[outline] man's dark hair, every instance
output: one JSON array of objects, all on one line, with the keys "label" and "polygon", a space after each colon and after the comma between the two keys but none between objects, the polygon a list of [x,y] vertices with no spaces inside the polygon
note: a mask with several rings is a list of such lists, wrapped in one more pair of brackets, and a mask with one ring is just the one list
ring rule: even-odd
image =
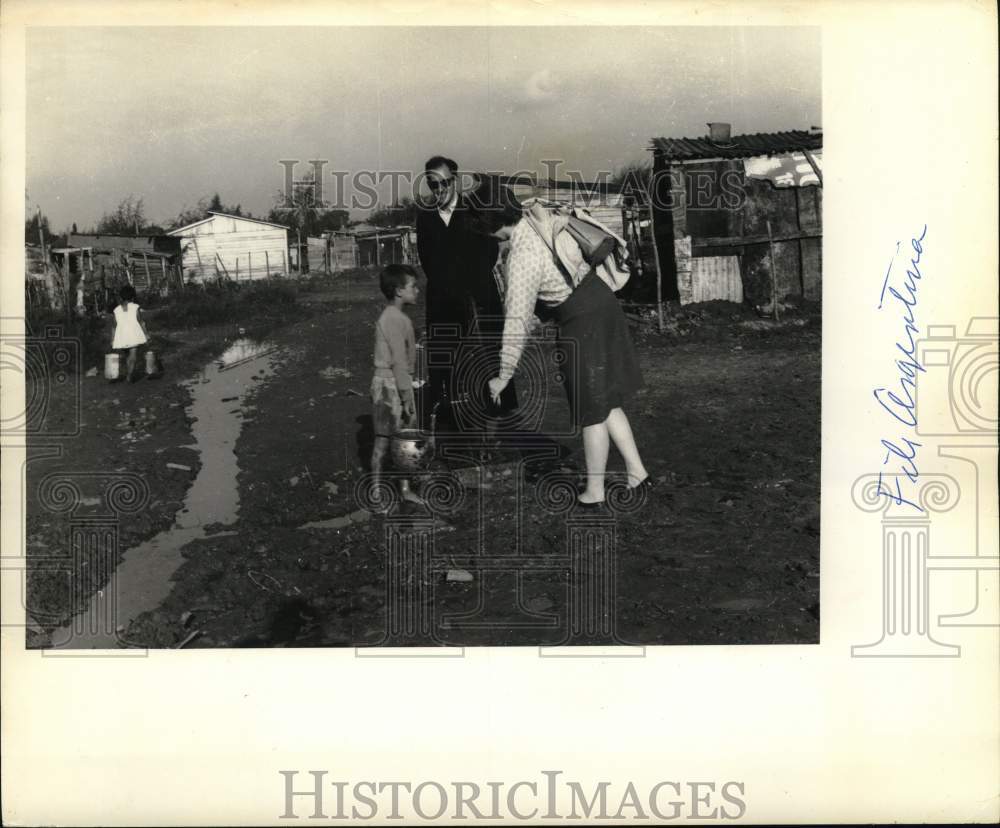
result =
[{"label": "man's dark hair", "polygon": [[393,301],[396,297],[396,291],[405,288],[409,277],[417,278],[417,272],[412,266],[401,264],[389,264],[381,272],[379,278],[380,290],[389,301]]},{"label": "man's dark hair", "polygon": [[468,194],[466,203],[469,209],[469,217],[467,225],[473,232],[489,235],[503,227],[517,223],[522,218],[522,208],[510,189],[501,183],[497,177],[484,175],[475,189]]},{"label": "man's dark hair", "polygon": [[458,168],[457,163],[453,160],[444,156],[436,155],[426,161],[424,169],[426,173],[444,166],[447,167],[453,175],[457,174]]}]

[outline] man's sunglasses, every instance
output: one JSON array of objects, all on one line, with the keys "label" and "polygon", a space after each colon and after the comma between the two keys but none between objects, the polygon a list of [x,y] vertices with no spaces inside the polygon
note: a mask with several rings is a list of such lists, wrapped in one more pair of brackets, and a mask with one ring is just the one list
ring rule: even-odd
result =
[{"label": "man's sunglasses", "polygon": [[447,179],[428,179],[427,184],[431,191],[435,191],[446,188],[454,183],[455,179],[456,178],[452,177]]}]

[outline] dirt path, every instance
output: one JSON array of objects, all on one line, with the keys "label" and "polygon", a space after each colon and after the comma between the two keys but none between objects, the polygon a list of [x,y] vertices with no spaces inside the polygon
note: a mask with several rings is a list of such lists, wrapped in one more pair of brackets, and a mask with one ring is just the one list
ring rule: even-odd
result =
[{"label": "dirt path", "polygon": [[[543,467],[523,468],[512,454],[487,479],[475,471],[436,466],[431,500],[436,522],[419,512],[382,519],[361,511],[355,488],[367,466],[371,325],[381,308],[370,276],[339,281],[333,291],[312,297],[318,312],[270,336],[278,354],[272,374],[257,379],[242,408],[242,429],[234,449],[238,464],[238,518],[225,535],[208,534],[187,544],[165,601],[127,626],[128,641],[147,646],[173,646],[198,631],[188,646],[341,646],[361,644],[788,643],[818,641],[819,459],[819,316],[776,332],[753,331],[731,324],[717,336],[681,343],[650,335],[638,340],[647,386],[629,412],[649,469],[661,482],[642,509],[587,526],[555,509],[583,464],[576,439],[555,436],[564,456]],[[564,403],[556,387],[543,427],[554,433],[565,418]],[[471,581],[447,580],[449,570],[464,570]],[[387,545],[399,542],[404,553],[387,554]],[[419,329],[422,307],[411,313]]]}]

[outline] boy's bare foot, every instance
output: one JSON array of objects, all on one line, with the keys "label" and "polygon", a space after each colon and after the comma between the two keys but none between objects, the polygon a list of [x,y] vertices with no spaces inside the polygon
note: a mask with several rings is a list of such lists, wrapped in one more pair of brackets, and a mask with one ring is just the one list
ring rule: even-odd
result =
[{"label": "boy's bare foot", "polygon": [[402,490],[402,500],[421,506],[426,506],[425,501],[410,489]]}]

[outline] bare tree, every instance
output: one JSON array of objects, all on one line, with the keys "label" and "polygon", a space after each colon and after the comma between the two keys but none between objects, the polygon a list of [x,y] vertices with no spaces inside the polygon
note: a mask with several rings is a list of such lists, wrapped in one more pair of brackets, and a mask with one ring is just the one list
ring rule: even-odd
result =
[{"label": "bare tree", "polygon": [[97,233],[118,234],[126,235],[140,232],[146,224],[143,199],[135,197],[131,194],[118,204],[114,211],[103,215],[97,226]]}]

